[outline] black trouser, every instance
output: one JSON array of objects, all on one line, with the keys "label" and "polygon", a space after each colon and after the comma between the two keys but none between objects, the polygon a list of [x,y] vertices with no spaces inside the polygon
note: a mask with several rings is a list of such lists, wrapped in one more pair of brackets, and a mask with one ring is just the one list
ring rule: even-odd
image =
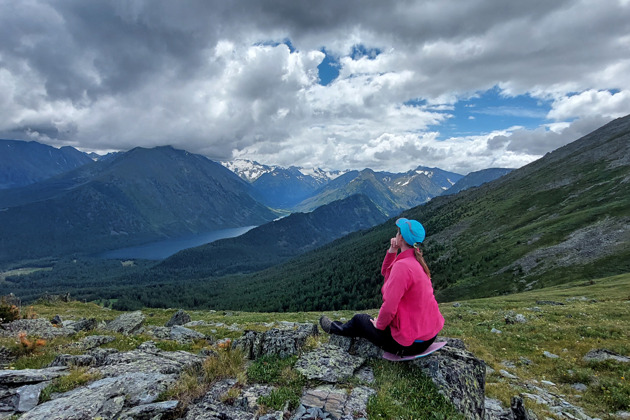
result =
[{"label": "black trouser", "polygon": [[345,323],[338,321],[332,322],[330,333],[348,337],[360,337],[368,340],[385,351],[402,356],[413,355],[421,353],[427,349],[434,341],[435,337],[426,341],[416,342],[409,346],[403,346],[394,340],[388,327],[384,330],[380,330],[374,327],[370,320],[373,319],[367,314],[355,314],[351,320]]}]

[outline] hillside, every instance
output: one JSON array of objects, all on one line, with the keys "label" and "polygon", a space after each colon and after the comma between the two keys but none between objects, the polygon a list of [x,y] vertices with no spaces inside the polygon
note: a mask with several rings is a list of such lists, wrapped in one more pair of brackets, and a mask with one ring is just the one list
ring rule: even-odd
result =
[{"label": "hillside", "polygon": [[36,142],[32,142],[0,139],[0,190],[4,189],[17,188],[32,184],[72,170],[93,161],[89,156],[71,147],[66,146],[59,149]]},{"label": "hillside", "polygon": [[[432,279],[440,301],[505,294],[577,280],[630,272],[630,182],[630,116],[614,121],[586,136],[549,154],[535,162],[481,187],[450,196],[435,198],[426,204],[404,212],[402,216],[421,220],[428,231],[425,254],[433,275]],[[186,293],[182,293],[182,285],[163,284],[151,293],[152,302],[159,301],[159,296],[184,304],[191,302],[191,295],[204,297],[200,304],[209,307],[271,311],[316,310],[378,307],[380,299],[380,265],[389,240],[396,232],[393,219],[377,227],[349,235],[321,248],[298,257],[285,264],[252,275],[217,279],[204,283],[186,282]]]},{"label": "hillside", "polygon": [[68,173],[24,188],[0,191],[0,261],[90,253],[148,242],[153,240],[224,228],[261,224],[273,219],[276,215],[249,195],[248,185],[224,167],[201,156],[167,147],[150,149],[137,148],[103,161],[95,162]]},{"label": "hillside", "polygon": [[238,237],[219,240],[206,245],[182,251],[165,260],[152,270],[157,275],[163,275],[165,271],[170,278],[188,279],[209,276],[214,277],[232,273],[257,271],[283,262],[295,256],[317,248],[352,232],[368,228],[381,223],[387,218],[366,196],[355,195],[342,200],[336,201],[318,208],[310,213],[294,213],[284,218],[259,226]]},{"label": "hillside", "polygon": [[441,195],[453,195],[470,188],[479,186],[492,181],[511,172],[514,169],[502,168],[491,168],[473,172],[468,174],[458,181],[450,188],[443,192]]}]

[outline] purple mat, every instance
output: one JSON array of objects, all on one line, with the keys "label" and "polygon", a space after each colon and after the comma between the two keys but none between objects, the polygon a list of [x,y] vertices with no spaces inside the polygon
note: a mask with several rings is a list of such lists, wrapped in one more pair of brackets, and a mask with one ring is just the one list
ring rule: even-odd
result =
[{"label": "purple mat", "polygon": [[426,356],[440,349],[448,343],[445,342],[434,342],[422,353],[416,355],[404,356],[398,356],[394,354],[388,352],[384,352],[382,358],[391,361],[407,361],[412,360]]}]

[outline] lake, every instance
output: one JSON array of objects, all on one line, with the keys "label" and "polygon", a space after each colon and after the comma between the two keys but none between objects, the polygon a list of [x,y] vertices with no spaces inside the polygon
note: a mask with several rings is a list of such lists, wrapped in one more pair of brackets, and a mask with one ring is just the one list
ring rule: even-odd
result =
[{"label": "lake", "polygon": [[239,236],[247,232],[257,226],[247,226],[245,227],[223,229],[190,236],[160,241],[132,247],[109,251],[99,254],[98,257],[104,259],[138,259],[159,260],[164,259],[184,249],[190,248],[206,244],[217,240]]}]

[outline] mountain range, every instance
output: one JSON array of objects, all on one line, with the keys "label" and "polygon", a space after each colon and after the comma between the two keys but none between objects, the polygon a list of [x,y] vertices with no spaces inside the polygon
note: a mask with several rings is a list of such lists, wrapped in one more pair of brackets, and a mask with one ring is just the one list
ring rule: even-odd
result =
[{"label": "mountain range", "polygon": [[69,146],[59,149],[37,143],[5,140],[0,142],[3,151],[0,171],[6,182],[0,192],[0,263],[16,262],[42,258],[89,254],[219,229],[263,224],[279,216],[295,212],[310,212],[324,205],[359,194],[367,197],[375,204],[376,217],[396,215],[403,210],[425,202],[446,190],[460,179],[461,175],[434,168],[418,168],[403,174],[371,171],[326,171],[314,169],[272,167],[244,161],[219,164],[201,156],[167,146],[150,149],[139,148],[103,156],[87,155]]},{"label": "mountain range", "polygon": [[67,172],[93,161],[89,156],[71,147],[66,146],[59,149],[33,141],[30,142],[0,139],[0,190],[20,187],[38,182],[62,173]]},{"label": "mountain range", "polygon": [[[403,212],[401,216],[421,220],[427,231],[424,252],[432,273],[432,281],[439,301],[507,294],[579,280],[590,282],[602,277],[630,272],[630,123],[630,115],[613,121],[590,134],[496,180],[454,195],[437,197],[426,203]],[[219,309],[243,309],[257,311],[289,311],[374,308],[379,306],[381,285],[380,264],[391,238],[396,232],[393,218],[383,224],[345,236],[325,246],[263,271],[245,276],[232,276],[187,283],[185,293],[181,291],[181,277],[154,290],[153,302],[160,302],[160,296],[172,306],[190,302],[190,295],[204,295],[205,305]],[[133,285],[111,294],[128,296]]]},{"label": "mountain range", "polygon": [[2,231],[0,238],[0,261],[31,259],[51,256],[56,257],[77,253],[82,254],[123,247],[166,238],[230,227],[262,224],[275,218],[277,214],[251,197],[248,184],[223,166],[204,157],[168,147],[150,149],[137,148],[105,160],[89,163],[74,170],[26,187],[0,191],[0,224]]}]

